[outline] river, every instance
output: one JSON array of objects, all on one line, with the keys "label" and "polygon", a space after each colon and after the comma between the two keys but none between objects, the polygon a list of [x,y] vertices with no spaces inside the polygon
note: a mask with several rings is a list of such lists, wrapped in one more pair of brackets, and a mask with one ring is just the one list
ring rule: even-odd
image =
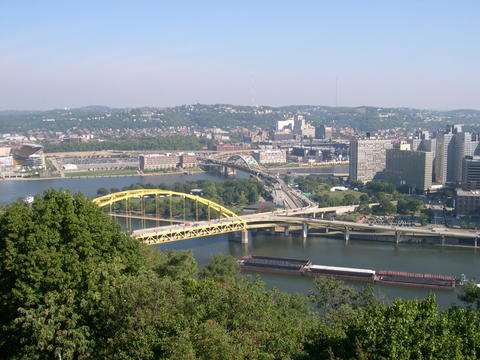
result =
[{"label": "river", "polygon": [[[39,194],[48,189],[66,189],[74,192],[81,192],[90,197],[95,197],[98,189],[102,187],[109,189],[114,188],[120,189],[126,186],[137,183],[146,184],[146,183],[171,185],[178,182],[182,182],[201,180],[224,181],[226,179],[207,173],[201,173],[190,175],[183,174],[161,175],[135,176],[98,177],[94,178],[77,178],[21,180],[4,180],[0,181],[0,204],[8,203],[24,197]],[[248,174],[239,171],[237,177],[243,178],[248,177]]]},{"label": "river", "polygon": [[[243,254],[263,255],[296,258],[308,258],[317,264],[392,270],[459,275],[464,272],[469,278],[480,279],[480,254],[472,249],[444,248],[427,245],[402,244],[396,248],[395,244],[352,240],[346,245],[342,240],[328,239],[313,234],[304,242],[300,236],[294,234],[288,237],[279,234],[253,233],[246,248],[236,241],[229,241],[227,234],[210,238],[195,239],[158,246],[162,249],[188,249],[192,250],[200,266],[204,266],[215,253],[227,253],[240,258]],[[147,176],[128,176],[122,177],[8,181],[0,181],[0,203],[8,203],[25,196],[38,194],[49,188],[68,189],[74,192],[82,192],[88,196],[95,196],[98,188],[120,188],[136,183],[170,184],[203,179],[218,181],[226,180],[209,174],[179,175]],[[268,286],[291,292],[307,293],[313,286],[312,280],[299,277],[262,274],[261,276]],[[422,298],[428,294],[428,290],[417,288],[376,285],[375,290],[380,297],[390,300],[396,297],[409,298]],[[435,291],[439,304],[444,308],[453,303],[458,303],[456,291]],[[238,177],[248,177],[246,173],[239,173]]]},{"label": "river", "polygon": [[[388,270],[459,275],[464,272],[469,278],[480,279],[480,254],[471,249],[453,248],[443,248],[434,246],[405,244],[397,247],[391,243],[386,243],[350,240],[347,245],[343,240],[329,239],[314,235],[308,237],[305,242],[300,235],[285,236],[280,234],[257,233],[252,235],[250,243],[246,246],[241,244],[237,241],[229,241],[228,236],[223,235],[206,239],[195,239],[174,243],[159,245],[160,249],[188,249],[192,250],[200,266],[206,265],[213,253],[228,253],[236,257],[240,257],[246,254],[261,255],[302,259],[310,259],[313,263],[326,265],[367,268],[377,270]],[[378,297],[388,302],[397,297],[406,298],[423,298],[433,291],[441,308],[446,308],[453,304],[460,304],[457,298],[458,291],[441,290],[431,290],[414,287],[404,287],[384,285],[375,285],[374,289]],[[276,287],[282,290],[306,294],[314,287],[311,279],[302,277],[271,274],[259,274],[269,287]],[[357,283],[350,283],[357,287],[362,286]]]}]

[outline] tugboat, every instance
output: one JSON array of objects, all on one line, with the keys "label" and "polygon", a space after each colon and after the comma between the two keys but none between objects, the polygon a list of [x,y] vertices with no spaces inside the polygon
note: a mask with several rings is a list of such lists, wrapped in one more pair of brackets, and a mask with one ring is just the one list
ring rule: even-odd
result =
[{"label": "tugboat", "polygon": [[465,274],[461,273],[463,274],[460,274],[460,278],[458,280],[458,285],[462,286],[466,284],[468,281],[468,280]]},{"label": "tugboat", "polygon": [[23,199],[23,202],[26,204],[32,204],[34,200],[34,197],[29,195],[27,196]]}]

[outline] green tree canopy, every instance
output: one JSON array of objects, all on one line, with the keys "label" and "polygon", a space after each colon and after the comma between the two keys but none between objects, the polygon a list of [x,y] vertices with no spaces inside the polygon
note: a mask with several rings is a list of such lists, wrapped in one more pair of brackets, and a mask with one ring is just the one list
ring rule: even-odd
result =
[{"label": "green tree canopy", "polygon": [[121,232],[120,226],[112,222],[93,204],[82,195],[72,196],[64,191],[47,191],[43,197],[37,196],[31,206],[20,202],[10,205],[0,217],[0,320],[2,325],[0,329],[0,354],[16,354],[21,357],[40,358],[48,353],[68,358],[89,355],[94,341],[89,325],[94,320],[102,301],[102,295],[112,287],[119,276],[138,273],[142,265],[139,244]]}]

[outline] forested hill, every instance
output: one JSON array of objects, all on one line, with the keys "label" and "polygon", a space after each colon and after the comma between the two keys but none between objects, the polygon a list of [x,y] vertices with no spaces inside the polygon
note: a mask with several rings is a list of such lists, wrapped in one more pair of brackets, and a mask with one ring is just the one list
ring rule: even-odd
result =
[{"label": "forested hill", "polygon": [[164,128],[172,126],[211,127],[257,126],[267,129],[273,128],[276,120],[296,114],[304,114],[309,122],[316,124],[334,124],[340,127],[349,126],[364,131],[399,127],[436,129],[448,123],[461,123],[477,129],[480,125],[480,111],[474,110],[437,111],[406,108],[386,108],[366,106],[358,107],[335,107],[304,105],[296,105],[280,107],[260,106],[211,105],[195,104],[164,108],[149,107],[125,109],[95,106],[73,109],[62,109],[43,111],[0,111],[0,133],[15,132],[24,132],[34,129],[43,129],[61,131],[76,128],[95,130],[138,128]]}]

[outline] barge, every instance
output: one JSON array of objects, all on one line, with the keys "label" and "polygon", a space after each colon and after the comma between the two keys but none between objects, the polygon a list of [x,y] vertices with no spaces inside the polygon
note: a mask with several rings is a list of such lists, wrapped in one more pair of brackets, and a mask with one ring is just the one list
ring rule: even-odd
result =
[{"label": "barge", "polygon": [[309,260],[304,260],[263,256],[256,256],[248,255],[238,260],[237,264],[239,268],[245,271],[264,272],[312,277],[322,276],[327,277],[331,277],[344,280],[358,281],[393,285],[412,286],[441,289],[454,290],[456,283],[456,278],[452,276],[404,272],[383,270],[377,271],[369,269],[330,266],[322,265],[315,265]]},{"label": "barge", "polygon": [[303,260],[284,258],[279,258],[264,256],[246,256],[241,259],[237,261],[237,265],[243,270],[248,271],[252,271],[269,272],[273,273],[297,275],[301,274],[308,266],[311,266],[311,260]]},{"label": "barge", "polygon": [[380,283],[409,286],[415,286],[442,289],[451,289],[455,288],[456,282],[456,278],[453,276],[449,276],[434,274],[430,274],[414,273],[382,270],[377,272],[377,277],[376,281]]},{"label": "barge", "polygon": [[347,280],[359,281],[370,282],[374,282],[375,278],[375,271],[370,269],[351,268],[343,267],[338,267],[319,265],[312,265],[304,270],[304,275],[313,277],[320,276],[328,276],[340,279]]}]

